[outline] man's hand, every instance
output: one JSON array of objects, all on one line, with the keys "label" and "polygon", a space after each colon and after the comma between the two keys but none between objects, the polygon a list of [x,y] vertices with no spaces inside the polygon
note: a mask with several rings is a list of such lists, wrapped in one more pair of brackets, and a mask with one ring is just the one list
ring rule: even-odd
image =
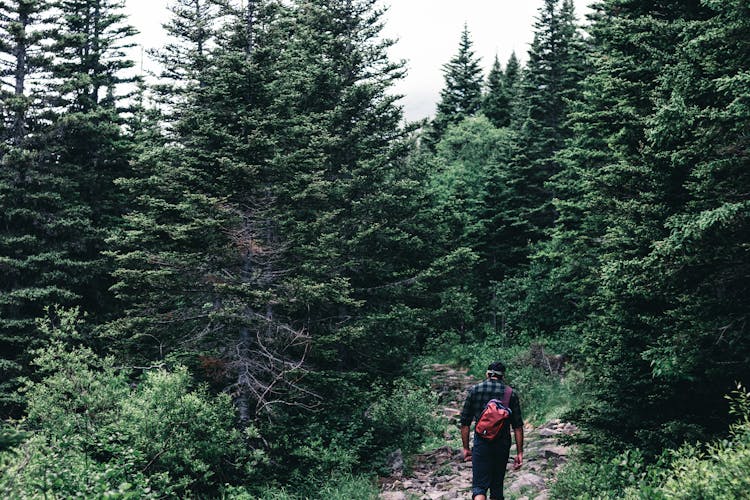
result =
[{"label": "man's hand", "polygon": [[464,462],[470,462],[472,459],[472,454],[469,443],[469,432],[470,434],[469,426],[462,425],[460,431],[461,429],[461,435],[463,448],[463,452]]},{"label": "man's hand", "polygon": [[514,462],[514,470],[520,469],[523,463],[523,451],[524,435],[524,431],[523,427],[519,427],[514,429],[515,440],[517,453]]}]

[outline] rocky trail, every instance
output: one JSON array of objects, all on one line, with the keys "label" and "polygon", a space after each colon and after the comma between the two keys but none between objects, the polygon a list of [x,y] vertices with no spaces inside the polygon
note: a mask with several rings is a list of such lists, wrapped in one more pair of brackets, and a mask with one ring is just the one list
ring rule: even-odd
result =
[{"label": "rocky trail", "polygon": [[[403,472],[403,462],[394,461],[393,474],[381,480],[381,500],[462,500],[471,498],[471,463],[463,463],[458,419],[466,388],[478,381],[462,370],[458,370],[446,365],[431,365],[425,368],[433,373],[432,387],[439,395],[441,417],[446,420],[445,444],[431,451],[418,455],[408,473]],[[515,444],[512,449],[505,481],[505,499],[526,500],[542,500],[548,498],[548,491],[560,467],[566,462],[570,449],[559,442],[558,437],[575,433],[577,429],[571,424],[554,420],[537,427],[525,424],[524,465],[519,471],[512,470],[512,461],[515,454]]]}]

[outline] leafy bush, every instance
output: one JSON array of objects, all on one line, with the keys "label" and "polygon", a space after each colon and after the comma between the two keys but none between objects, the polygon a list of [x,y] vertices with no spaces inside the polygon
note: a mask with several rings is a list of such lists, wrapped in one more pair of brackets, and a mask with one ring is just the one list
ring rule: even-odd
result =
[{"label": "leafy bush", "polygon": [[564,468],[552,490],[552,498],[571,499],[624,499],[630,500],[686,499],[728,499],[745,498],[750,490],[750,477],[747,472],[750,468],[750,394],[739,385],[737,391],[730,395],[731,413],[739,420],[732,426],[729,438],[707,445],[686,444],[677,451],[665,451],[660,460],[649,466],[645,466],[643,455],[637,451],[626,452],[608,460],[601,460],[596,463],[572,462]]},{"label": "leafy bush", "polygon": [[427,389],[415,386],[405,380],[397,382],[392,390],[384,393],[379,397],[368,411],[369,419],[373,429],[373,433],[384,445],[385,451],[399,449],[406,457],[417,452],[425,440],[432,436],[442,433],[442,425],[440,421],[435,415],[435,410],[437,406],[437,394]]},{"label": "leafy bush", "polygon": [[660,471],[658,480],[639,488],[630,488],[626,493],[627,499],[704,499],[729,500],[746,497],[750,491],[750,407],[750,394],[739,384],[737,390],[730,395],[731,412],[739,421],[732,426],[729,439],[721,440],[710,445],[706,448],[694,445],[685,445],[675,453],[670,467]]},{"label": "leafy bush", "polygon": [[345,474],[328,479],[317,491],[308,494],[292,493],[284,488],[265,487],[258,492],[257,496],[251,495],[245,491],[236,488],[228,490],[226,496],[227,500],[252,500],[259,498],[266,500],[345,500],[353,499],[362,500],[374,500],[378,498],[379,491],[375,482],[364,476],[357,476]]},{"label": "leafy bush", "polygon": [[643,454],[638,450],[632,450],[610,457],[601,457],[593,461],[582,461],[580,457],[563,468],[551,490],[551,498],[584,500],[593,499],[620,499],[625,488],[645,483],[649,471],[645,464]]},{"label": "leafy bush", "polygon": [[[20,427],[33,435],[30,439],[1,455],[0,493],[7,498],[64,497],[184,497],[217,492],[220,486],[231,478],[246,476],[261,457],[247,453],[241,434],[233,426],[234,412],[228,395],[211,396],[202,388],[193,388],[186,369],[179,366],[171,371],[160,369],[151,371],[132,384],[124,371],[117,368],[112,359],[99,357],[87,348],[66,346],[66,341],[76,338],[70,332],[57,328],[49,332],[52,338],[49,347],[39,352],[35,361],[43,378],[39,381],[26,383],[28,416]],[[67,328],[73,323],[64,319],[61,325]]]}]

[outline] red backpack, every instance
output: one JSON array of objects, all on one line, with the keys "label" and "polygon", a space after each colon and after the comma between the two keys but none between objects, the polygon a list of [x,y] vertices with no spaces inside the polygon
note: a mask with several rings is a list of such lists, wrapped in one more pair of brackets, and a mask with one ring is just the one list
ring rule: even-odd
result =
[{"label": "red backpack", "polygon": [[481,437],[487,440],[491,440],[495,439],[503,428],[508,418],[512,412],[509,407],[509,404],[512,392],[512,388],[506,384],[502,402],[496,399],[490,400],[485,407],[480,416],[475,427],[475,432]]}]

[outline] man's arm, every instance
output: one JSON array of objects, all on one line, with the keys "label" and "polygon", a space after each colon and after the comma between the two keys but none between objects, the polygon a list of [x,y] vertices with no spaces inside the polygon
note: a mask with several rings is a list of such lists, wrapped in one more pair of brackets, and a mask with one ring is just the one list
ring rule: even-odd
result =
[{"label": "man's arm", "polygon": [[464,461],[471,461],[471,450],[469,446],[470,426],[473,420],[474,416],[472,412],[472,402],[473,392],[470,388],[467,393],[467,396],[464,402],[460,417],[461,433]]},{"label": "man's arm", "polygon": [[469,443],[470,427],[467,425],[461,425],[461,436],[462,440],[463,448],[464,461],[471,461],[472,455],[471,450],[469,447]]},{"label": "man's arm", "polygon": [[514,468],[518,469],[522,466],[523,462],[523,450],[524,434],[524,430],[522,426],[514,429],[517,452],[514,462]]}]

